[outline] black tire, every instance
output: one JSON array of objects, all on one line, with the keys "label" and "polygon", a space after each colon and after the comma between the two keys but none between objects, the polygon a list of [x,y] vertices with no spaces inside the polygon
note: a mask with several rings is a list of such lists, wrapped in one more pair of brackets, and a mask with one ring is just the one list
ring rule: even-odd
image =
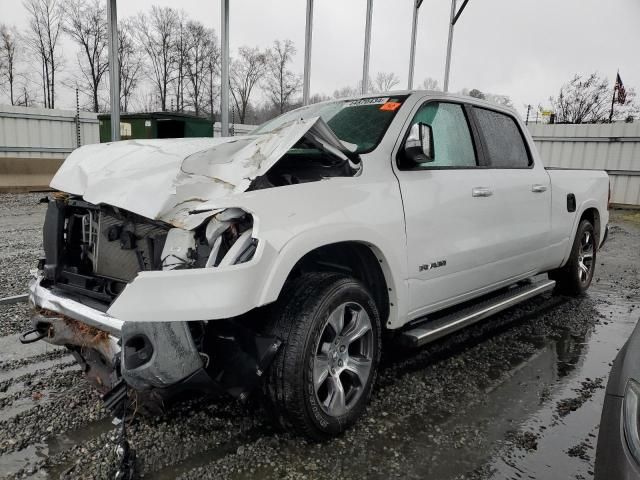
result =
[{"label": "black tire", "polygon": [[[576,296],[584,294],[591,284],[596,264],[597,244],[594,227],[589,220],[583,219],[579,225],[574,239],[570,256],[566,264],[562,267],[556,270],[549,272],[549,278],[556,280],[556,290],[561,293]],[[586,267],[589,271],[584,271]]]},{"label": "black tire", "polygon": [[[336,436],[354,424],[363,413],[369,400],[376,377],[381,348],[381,331],[379,315],[375,303],[366,288],[355,279],[336,273],[307,273],[292,282],[281,295],[273,310],[267,331],[281,339],[283,343],[266,376],[263,390],[268,409],[280,426],[297,434],[319,441]],[[346,327],[353,324],[354,333],[366,315],[370,321],[370,329],[352,344],[347,344],[348,338],[357,336]],[[371,363],[366,375],[360,371],[360,377],[348,369],[346,365],[357,365],[361,361]],[[337,333],[333,336],[336,313],[341,311],[344,320],[342,333]],[[316,383],[323,376],[317,374],[327,361],[336,363],[327,363],[326,376],[321,387],[317,388],[313,378],[316,374]],[[332,404],[345,406],[333,410],[342,414],[330,415]],[[345,354],[344,363],[337,359],[338,349]],[[351,349],[354,344],[357,348],[356,354]],[[342,395],[336,395],[336,391],[342,391]],[[363,383],[362,377],[368,378]]]}]

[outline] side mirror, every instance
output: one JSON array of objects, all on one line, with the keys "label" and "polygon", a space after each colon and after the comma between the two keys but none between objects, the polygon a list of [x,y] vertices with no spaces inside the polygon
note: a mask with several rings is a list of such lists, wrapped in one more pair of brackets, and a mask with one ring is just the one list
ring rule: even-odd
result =
[{"label": "side mirror", "polygon": [[430,125],[423,123],[418,123],[413,125],[412,126],[404,146],[404,152],[407,160],[414,164],[420,164],[434,161],[434,145],[433,141],[432,128]]}]

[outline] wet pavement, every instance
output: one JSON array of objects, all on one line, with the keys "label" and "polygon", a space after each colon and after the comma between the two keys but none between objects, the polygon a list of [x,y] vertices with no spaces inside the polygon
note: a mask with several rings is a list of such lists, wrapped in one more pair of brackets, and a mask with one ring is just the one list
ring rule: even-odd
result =
[{"label": "wet pavement", "polygon": [[[274,430],[258,405],[242,406],[230,400],[191,400],[156,418],[136,417],[130,428],[131,441],[137,452],[139,469],[144,478],[170,479],[222,478],[311,479],[338,476],[343,478],[526,479],[591,479],[602,402],[611,362],[640,317],[640,213],[614,212],[610,239],[598,257],[595,280],[587,296],[576,298],[545,294],[417,351],[406,352],[388,348],[384,355],[379,380],[366,416],[342,437],[319,445]],[[66,351],[39,343],[26,348],[18,345],[16,336],[27,323],[27,305],[0,306],[0,475],[5,478],[113,478],[117,432],[100,401]],[[0,195],[0,297],[22,293],[40,250],[40,230],[45,208],[36,201],[43,195]]]}]

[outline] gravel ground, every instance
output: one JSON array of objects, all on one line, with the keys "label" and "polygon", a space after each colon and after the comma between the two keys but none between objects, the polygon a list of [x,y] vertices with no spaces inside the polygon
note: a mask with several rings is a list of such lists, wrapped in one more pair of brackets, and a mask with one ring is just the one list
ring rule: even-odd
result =
[{"label": "gravel ground", "polygon": [[[615,213],[610,239],[598,259],[597,277],[587,296],[577,299],[546,294],[418,351],[406,352],[389,349],[384,353],[379,380],[366,416],[344,436],[319,445],[274,430],[260,408],[225,400],[196,400],[181,404],[165,415],[152,418],[136,417],[129,428],[131,442],[137,453],[139,471],[144,478],[171,479],[197,479],[220,478],[311,479],[328,477],[385,479],[394,478],[482,479],[493,478],[591,478],[599,418],[610,363],[638,320],[640,222],[633,214]],[[117,432],[100,401],[65,351],[39,343],[25,349],[17,344],[16,334],[26,325],[28,308],[22,305],[0,306],[0,474],[7,478],[113,478]],[[24,292],[28,275],[38,256],[44,207],[36,202],[43,195],[0,195],[0,297]]]}]

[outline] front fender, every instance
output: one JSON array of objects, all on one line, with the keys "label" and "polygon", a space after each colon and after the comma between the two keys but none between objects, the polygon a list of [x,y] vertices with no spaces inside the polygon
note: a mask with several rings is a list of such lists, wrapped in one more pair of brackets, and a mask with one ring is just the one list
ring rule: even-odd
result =
[{"label": "front fender", "polygon": [[277,300],[288,276],[298,262],[307,254],[316,249],[332,244],[343,242],[356,242],[361,243],[369,247],[379,261],[389,291],[390,313],[387,326],[391,328],[397,325],[400,318],[405,318],[407,311],[402,311],[402,307],[407,305],[408,293],[406,282],[406,261],[397,248],[387,244],[388,240],[376,231],[359,225],[347,224],[340,225],[326,225],[308,230],[290,239],[283,247],[276,258],[268,274],[259,299],[259,305],[264,305]]}]

